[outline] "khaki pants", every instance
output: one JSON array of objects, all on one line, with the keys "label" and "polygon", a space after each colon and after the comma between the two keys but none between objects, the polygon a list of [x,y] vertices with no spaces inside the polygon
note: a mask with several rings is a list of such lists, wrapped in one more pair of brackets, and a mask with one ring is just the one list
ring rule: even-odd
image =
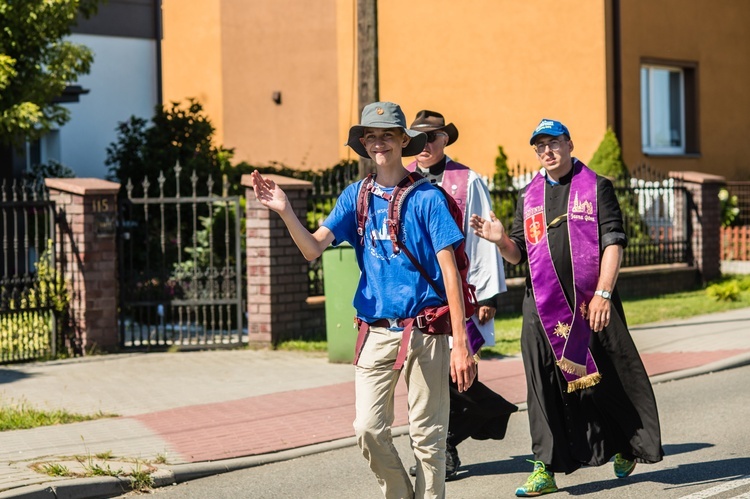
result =
[{"label": "khaki pants", "polygon": [[355,371],[356,415],[354,428],[358,443],[386,498],[400,499],[409,498],[445,498],[445,449],[450,410],[448,381],[450,369],[450,352],[447,336],[426,335],[415,328],[412,332],[407,358],[403,369],[408,392],[409,431],[417,464],[416,482],[414,487],[393,444],[391,430],[394,418],[394,392],[401,371],[392,370],[400,346],[402,333],[372,326],[365,342]]}]

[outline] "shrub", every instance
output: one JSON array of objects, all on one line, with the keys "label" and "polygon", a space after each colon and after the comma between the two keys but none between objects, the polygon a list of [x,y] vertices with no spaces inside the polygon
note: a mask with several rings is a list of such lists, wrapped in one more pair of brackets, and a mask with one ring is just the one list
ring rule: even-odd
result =
[{"label": "shrub", "polygon": [[33,184],[35,183],[42,184],[45,178],[75,178],[75,173],[70,168],[54,160],[52,160],[47,163],[36,164],[31,166],[30,170],[25,175],[26,181]]},{"label": "shrub", "polygon": [[734,280],[721,283],[713,284],[706,289],[707,295],[717,301],[738,301],[741,290],[739,283],[735,280]]},{"label": "shrub", "polygon": [[[51,340],[54,324],[53,316],[57,318],[61,325],[65,322],[70,302],[70,296],[67,285],[62,276],[54,267],[52,257],[54,249],[52,240],[48,240],[46,249],[36,264],[36,278],[33,285],[27,289],[17,298],[9,298],[7,307],[11,312],[0,316],[0,359],[7,360],[23,359],[48,355],[51,350]],[[61,326],[60,330],[65,333]]]},{"label": "shrub", "polygon": [[625,224],[625,228],[631,248],[637,248],[638,244],[649,244],[652,240],[648,235],[648,229],[640,214],[638,207],[638,200],[631,187],[631,175],[622,158],[622,151],[618,140],[612,129],[608,128],[599,146],[587,166],[600,175],[610,178],[616,186],[624,187],[627,189],[617,189],[616,193]]},{"label": "shrub", "polygon": [[622,151],[617,138],[611,128],[608,128],[602,141],[587,166],[598,174],[612,178],[620,178],[628,175],[628,170],[622,158]]},{"label": "shrub", "polygon": [[735,195],[731,195],[725,187],[719,190],[720,210],[720,214],[722,227],[731,227],[736,221],[740,211],[738,205],[738,197]]},{"label": "shrub", "polygon": [[507,162],[507,156],[504,151],[503,147],[498,145],[498,154],[495,160],[495,170],[493,176],[493,191],[500,194],[497,196],[493,196],[493,211],[500,221],[508,228],[512,225],[514,215],[517,193],[513,186],[512,177]]}]

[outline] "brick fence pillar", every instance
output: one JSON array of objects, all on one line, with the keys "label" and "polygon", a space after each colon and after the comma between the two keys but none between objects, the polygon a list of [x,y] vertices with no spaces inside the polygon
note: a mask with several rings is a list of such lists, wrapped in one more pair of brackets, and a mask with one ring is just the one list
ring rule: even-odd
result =
[{"label": "brick fence pillar", "polygon": [[688,192],[688,196],[692,201],[692,207],[689,211],[691,219],[693,259],[696,266],[700,272],[704,283],[720,276],[721,243],[720,238],[721,219],[720,212],[719,190],[726,184],[725,177],[700,172],[686,171],[684,172],[670,172],[670,176],[682,179]]},{"label": "brick fence pillar", "polygon": [[[246,236],[249,342],[277,344],[287,339],[301,338],[307,336],[312,328],[318,329],[325,310],[309,302],[309,265],[293,241],[280,217],[263,206],[256,199],[249,175],[243,175],[242,184],[246,189]],[[268,179],[272,180],[285,191],[296,215],[304,224],[306,220],[308,197],[313,186],[311,182],[275,175],[263,175]]]},{"label": "brick fence pillar", "polygon": [[63,271],[72,291],[71,312],[71,323],[75,336],[72,348],[82,354],[93,349],[112,351],[118,346],[117,314],[117,285],[116,230],[117,195],[121,184],[93,178],[45,179],[51,200],[55,201],[58,213],[57,228],[57,253],[60,257]]}]

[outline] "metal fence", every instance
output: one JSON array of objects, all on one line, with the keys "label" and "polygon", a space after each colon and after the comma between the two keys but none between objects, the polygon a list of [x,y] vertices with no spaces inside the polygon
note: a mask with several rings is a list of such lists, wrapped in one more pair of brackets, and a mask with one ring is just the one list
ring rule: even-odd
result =
[{"label": "metal fence", "polygon": [[[616,195],[619,201],[629,242],[623,256],[623,267],[631,267],[663,264],[688,263],[692,262],[691,235],[689,221],[688,193],[681,179],[667,177],[645,165],[639,165],[629,175],[613,180]],[[357,179],[358,171],[355,164],[348,170],[340,170],[336,174],[322,175],[314,180],[314,189],[309,199],[308,228],[315,230],[332,208],[338,196],[345,187]],[[506,175],[485,179],[490,188],[493,210],[507,229],[511,227],[520,191],[531,179],[536,172],[525,172],[517,168]],[[310,264],[310,295],[323,295],[323,269],[319,259]],[[507,278],[525,277],[528,271],[527,264],[513,265],[505,261],[505,274]]]},{"label": "metal fence", "polygon": [[[313,183],[313,187],[308,200],[307,227],[312,231],[316,230],[332,210],[337,198],[345,188],[359,178],[358,162],[345,162],[330,170],[320,173],[310,173],[305,179]],[[309,263],[309,296],[318,296],[324,294],[324,278],[322,264],[322,258],[317,258]]]},{"label": "metal fence", "polygon": [[614,183],[615,189],[621,208],[628,240],[628,246],[624,252],[623,267],[629,267],[692,262],[691,229],[689,223],[690,211],[688,193],[680,177],[667,177],[651,169],[646,165],[641,165],[634,170],[632,176],[616,179]]},{"label": "metal fence", "polygon": [[[612,180],[622,213],[624,225],[628,238],[628,245],[624,252],[622,267],[629,267],[679,263],[689,263],[692,258],[688,220],[688,194],[681,179],[667,177],[644,164],[635,168],[631,174]],[[511,227],[520,190],[531,180],[532,173],[515,171],[508,174],[508,179],[488,179],[494,211],[507,229]],[[527,264],[511,265],[505,261],[505,274],[507,278],[526,277],[528,270]]]},{"label": "metal fence", "polygon": [[210,177],[199,179],[194,172],[185,182],[179,163],[170,173],[169,179],[161,172],[153,185],[146,177],[136,186],[128,180],[125,196],[120,199],[118,243],[120,294],[119,312],[120,348],[201,348],[239,345],[248,341],[245,316],[243,272],[244,262],[240,202],[239,196],[228,196],[229,185],[225,177],[220,185]]},{"label": "metal fence", "polygon": [[0,318],[0,362],[26,361],[55,355],[64,340],[59,328],[63,325],[69,299],[56,258],[55,221],[55,203],[49,200],[47,191],[43,184],[34,184],[23,181],[3,182],[0,186]]}]

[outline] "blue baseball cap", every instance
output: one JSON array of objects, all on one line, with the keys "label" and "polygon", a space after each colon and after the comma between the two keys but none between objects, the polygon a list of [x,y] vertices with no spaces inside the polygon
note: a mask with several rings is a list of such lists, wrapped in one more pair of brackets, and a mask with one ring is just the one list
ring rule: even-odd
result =
[{"label": "blue baseball cap", "polygon": [[544,118],[539,124],[533,132],[530,141],[530,145],[534,145],[535,138],[541,135],[547,135],[555,137],[565,134],[570,139],[570,134],[567,127],[558,121]]}]

